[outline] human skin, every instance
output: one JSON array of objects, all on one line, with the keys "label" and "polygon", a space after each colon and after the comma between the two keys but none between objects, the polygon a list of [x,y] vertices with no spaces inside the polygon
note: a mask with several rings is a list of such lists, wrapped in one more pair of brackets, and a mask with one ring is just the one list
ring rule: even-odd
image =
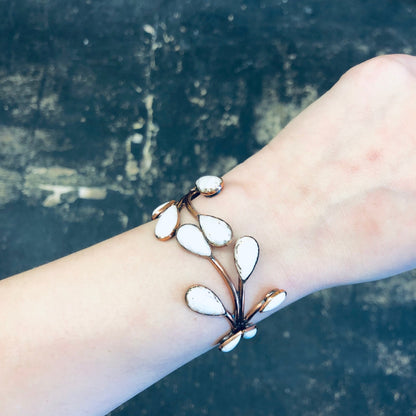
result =
[{"label": "human skin", "polygon": [[[379,279],[416,267],[416,58],[402,55],[377,57],[348,71],[334,87],[290,123],[269,145],[224,176],[225,189],[215,198],[196,198],[195,206],[200,212],[224,218],[232,227],[235,236],[252,235],[259,241],[261,252],[259,263],[247,284],[246,303],[250,307],[272,288],[283,288],[289,293],[283,307],[313,292],[327,287]],[[182,249],[174,239],[162,243],[153,236],[154,223],[149,223],[97,245],[49,264],[4,280],[0,282],[0,411],[8,415],[103,415],[169,373],[212,347],[229,328],[225,318],[198,315],[187,308],[184,302],[184,293],[192,284],[201,283],[212,289],[224,300],[230,295],[209,262]],[[218,257],[227,270],[233,270],[232,247],[218,250]]]}]

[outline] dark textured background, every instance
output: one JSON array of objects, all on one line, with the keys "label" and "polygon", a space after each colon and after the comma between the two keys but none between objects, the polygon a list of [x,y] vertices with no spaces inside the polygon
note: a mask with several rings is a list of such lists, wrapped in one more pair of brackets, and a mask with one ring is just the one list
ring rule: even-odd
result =
[{"label": "dark textured background", "polygon": [[[179,0],[0,0],[0,278],[27,269],[90,245],[147,221],[155,205],[176,195],[178,188],[187,189],[193,179],[204,173],[221,174],[265,145],[291,118],[326,90],[351,66],[373,56],[393,52],[416,53],[416,1],[405,0],[299,1]],[[371,284],[327,290],[296,303],[262,324],[259,336],[227,355],[213,351],[188,364],[110,414],[115,416],[152,415],[348,416],[355,415],[416,415],[416,292],[415,273],[408,274]]]}]

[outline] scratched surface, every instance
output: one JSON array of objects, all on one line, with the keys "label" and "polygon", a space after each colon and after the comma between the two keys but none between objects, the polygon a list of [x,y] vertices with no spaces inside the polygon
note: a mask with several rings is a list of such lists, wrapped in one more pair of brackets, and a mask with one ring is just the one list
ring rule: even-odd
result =
[{"label": "scratched surface", "polygon": [[[331,86],[347,68],[374,55],[395,52],[416,53],[416,2],[411,0],[334,2],[330,0],[183,1],[144,0],[0,0],[0,279],[80,249],[147,221],[154,205],[177,194],[177,182],[187,189],[193,179],[204,173],[222,174],[266,144],[289,120]],[[302,416],[349,415],[393,416],[416,415],[416,289],[415,272],[384,281],[323,291],[299,302],[263,323],[258,337],[226,356],[213,351],[192,362],[111,413],[115,416],[150,415],[297,415]]]}]

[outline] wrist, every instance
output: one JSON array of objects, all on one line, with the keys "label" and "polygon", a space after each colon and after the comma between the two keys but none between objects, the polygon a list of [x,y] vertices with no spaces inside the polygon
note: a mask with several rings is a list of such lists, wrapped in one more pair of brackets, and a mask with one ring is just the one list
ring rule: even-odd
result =
[{"label": "wrist", "polygon": [[[260,167],[266,162],[269,166],[274,166],[276,162],[266,161],[268,151],[263,150],[251,158],[235,168],[224,176],[224,188],[220,195],[213,198],[200,197],[195,199],[194,204],[199,213],[210,215],[220,218],[229,223],[233,230],[234,241],[240,237],[249,235],[254,237],[258,242],[260,247],[260,256],[255,270],[246,285],[247,289],[245,293],[247,310],[257,303],[263,295],[272,289],[285,289],[288,293],[288,297],[282,306],[294,301],[318,288],[316,284],[312,285],[310,280],[306,280],[303,267],[298,267],[299,274],[295,274],[291,271],[296,269],[290,264],[290,257],[293,253],[288,248],[292,249],[295,243],[290,240],[290,235],[284,235],[279,230],[284,228],[277,219],[275,208],[279,206],[279,200],[274,201],[270,191],[271,187],[268,180],[264,180]],[[233,243],[229,247],[217,249],[215,254],[232,276],[237,276],[232,253]],[[299,257],[294,255],[293,259],[295,263],[299,263]],[[306,227],[302,227],[304,232]]]}]

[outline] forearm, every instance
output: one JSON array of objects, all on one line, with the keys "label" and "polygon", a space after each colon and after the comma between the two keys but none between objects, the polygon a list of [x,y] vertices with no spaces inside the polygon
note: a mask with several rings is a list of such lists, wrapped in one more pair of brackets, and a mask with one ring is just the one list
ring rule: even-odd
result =
[{"label": "forearm", "polygon": [[163,244],[155,239],[152,224],[147,224],[103,243],[55,262],[4,281],[0,285],[1,356],[2,368],[0,375],[0,400],[2,412],[9,415],[43,415],[104,414],[165,375],[209,348],[213,341],[226,327],[221,320],[208,320],[202,324],[184,305],[183,299],[186,288],[195,282],[194,270],[204,271],[198,259],[194,259],[170,242]]},{"label": "forearm", "polygon": [[[2,371],[0,375],[0,393],[2,410],[11,416],[24,414],[61,415],[86,414],[102,415],[180,366],[212,347],[230,329],[227,320],[222,317],[208,317],[196,314],[188,309],[184,301],[184,294],[189,287],[199,283],[213,289],[231,310],[232,306],[227,287],[206,259],[188,253],[173,239],[163,243],[154,237],[154,223],[150,223],[102,243],[52,263],[0,282],[0,320],[3,324],[0,336]],[[270,290],[276,287],[288,290],[288,303],[304,295],[311,288],[300,281],[292,281],[272,263],[267,262],[268,243],[261,231],[265,229],[262,216],[249,190],[253,171],[244,166],[224,176],[226,189],[214,198],[199,197],[194,204],[203,213],[217,215],[229,222],[233,228],[235,237],[249,234],[257,237],[261,247],[260,260],[246,290],[246,311]],[[217,249],[215,254],[235,279],[235,271],[231,247]],[[184,214],[184,221],[191,220]]]}]

